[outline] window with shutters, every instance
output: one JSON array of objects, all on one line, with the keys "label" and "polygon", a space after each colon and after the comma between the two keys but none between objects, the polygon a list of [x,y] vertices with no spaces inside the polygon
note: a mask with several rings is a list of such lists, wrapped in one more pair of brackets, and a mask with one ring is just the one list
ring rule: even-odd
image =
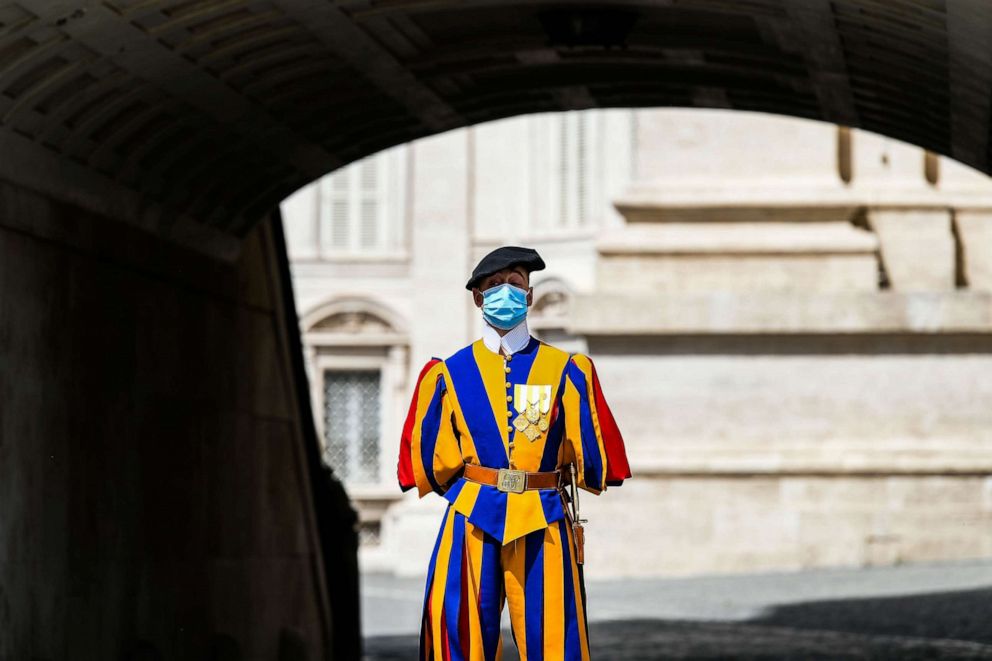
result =
[{"label": "window with shutters", "polygon": [[596,157],[598,115],[590,112],[562,113],[558,118],[559,130],[557,169],[557,187],[560,198],[557,224],[561,227],[580,227],[589,224],[591,215],[597,211],[595,196],[601,162]]},{"label": "window with shutters", "polygon": [[380,394],[381,378],[379,371],[347,371],[325,370],[323,374],[324,402],[323,421],[324,443],[324,459],[341,479],[354,483],[374,483],[379,481]]},{"label": "window with shutters", "polygon": [[343,168],[323,178],[319,185],[319,237],[320,251],[325,257],[352,256],[359,254],[394,254],[403,252],[405,244],[405,169],[406,147],[399,147],[367,158]]},{"label": "window with shutters", "polygon": [[[629,110],[596,110],[541,114],[531,117],[529,173],[532,179],[529,187],[531,199],[530,216],[519,224],[523,238],[588,234],[608,224],[623,222],[610,203],[631,181],[633,154],[636,144],[634,113]],[[484,226],[479,231],[483,236],[487,230]]]}]

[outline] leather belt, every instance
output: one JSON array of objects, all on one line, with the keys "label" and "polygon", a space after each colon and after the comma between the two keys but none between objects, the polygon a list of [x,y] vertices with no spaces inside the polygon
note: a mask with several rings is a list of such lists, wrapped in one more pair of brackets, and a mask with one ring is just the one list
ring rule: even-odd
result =
[{"label": "leather belt", "polygon": [[560,484],[560,474],[558,470],[547,472],[529,472],[505,468],[497,469],[470,464],[465,464],[463,477],[471,481],[486,485],[495,486],[501,491],[508,493],[522,493],[526,490],[549,489],[558,489]]}]

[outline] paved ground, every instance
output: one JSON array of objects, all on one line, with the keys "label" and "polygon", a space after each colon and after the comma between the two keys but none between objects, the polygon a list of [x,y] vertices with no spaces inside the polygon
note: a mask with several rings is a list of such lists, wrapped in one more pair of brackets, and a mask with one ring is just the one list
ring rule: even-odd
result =
[{"label": "paved ground", "polygon": [[[932,659],[992,659],[992,565],[992,561],[855,570],[821,570],[791,573],[648,580],[589,582],[587,586],[592,658],[633,660],[738,658],[753,659]],[[415,660],[424,579],[398,579],[382,574],[363,577],[363,622],[367,661]],[[517,659],[508,631],[503,634],[507,661]]]}]

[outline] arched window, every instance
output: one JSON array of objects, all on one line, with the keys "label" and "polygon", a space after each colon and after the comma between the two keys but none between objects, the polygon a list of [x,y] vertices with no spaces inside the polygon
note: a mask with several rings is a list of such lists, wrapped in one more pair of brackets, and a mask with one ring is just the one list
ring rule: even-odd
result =
[{"label": "arched window", "polygon": [[342,298],[318,307],[303,318],[303,335],[307,351],[315,418],[322,443],[324,460],[346,484],[372,486],[394,483],[384,453],[383,439],[398,436],[394,403],[396,390],[403,390],[408,339],[394,314],[376,302],[357,298]]},{"label": "arched window", "polygon": [[364,555],[379,553],[382,516],[388,506],[400,498],[395,479],[395,450],[402,423],[403,403],[407,401],[408,337],[405,323],[388,307],[364,297],[342,297],[317,306],[300,320],[306,353],[315,423],[322,446],[322,458],[346,485],[359,517],[358,532]]}]

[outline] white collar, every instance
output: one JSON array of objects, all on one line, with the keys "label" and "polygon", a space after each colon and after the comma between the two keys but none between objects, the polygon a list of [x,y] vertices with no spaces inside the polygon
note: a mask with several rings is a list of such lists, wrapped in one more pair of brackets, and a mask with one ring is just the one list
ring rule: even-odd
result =
[{"label": "white collar", "polygon": [[524,319],[507,333],[501,337],[495,328],[484,322],[482,336],[485,346],[494,353],[499,353],[501,346],[506,356],[511,355],[524,349],[530,341],[530,335],[526,319]]}]

